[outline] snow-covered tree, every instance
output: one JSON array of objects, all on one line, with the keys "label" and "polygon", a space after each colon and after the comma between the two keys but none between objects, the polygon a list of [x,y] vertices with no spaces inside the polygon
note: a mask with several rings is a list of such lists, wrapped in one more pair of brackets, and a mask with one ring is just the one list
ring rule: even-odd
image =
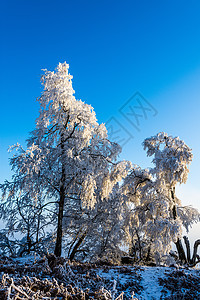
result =
[{"label": "snow-covered tree", "polygon": [[[2,192],[2,200],[0,204],[0,217],[4,222],[6,227],[4,231],[8,240],[12,237],[12,244],[15,243],[15,253],[20,256],[24,253],[29,253],[32,251],[38,251],[41,249],[41,245],[47,238],[46,226],[52,225],[56,213],[48,209],[50,203],[46,203],[47,200],[41,190],[36,177],[32,178],[26,178],[20,172],[15,166],[18,161],[19,156],[15,155],[11,160],[11,164],[13,168],[16,168],[16,171],[12,182],[5,181],[5,183],[1,186]],[[18,148],[19,153],[23,152],[22,148]]]},{"label": "snow-covered tree", "polygon": [[[40,109],[39,117],[36,121],[36,128],[31,134],[27,141],[27,149],[25,150],[19,145],[17,154],[11,159],[11,165],[14,171],[13,180],[11,183],[5,183],[2,187],[5,201],[9,201],[26,203],[27,200],[30,205],[37,207],[37,198],[42,201],[42,208],[45,208],[45,212],[49,212],[48,217],[52,218],[52,225],[56,224],[56,236],[55,255],[60,256],[62,247],[63,225],[63,216],[67,219],[72,220],[73,224],[77,218],[76,230],[81,231],[84,237],[87,219],[80,216],[90,215],[91,211],[96,209],[97,203],[107,198],[116,184],[127,175],[130,163],[126,162],[116,163],[116,159],[121,150],[118,144],[110,142],[107,137],[107,132],[104,124],[98,124],[93,108],[80,100],[76,100],[72,86],[72,77],[68,72],[69,65],[65,63],[60,63],[54,73],[46,70],[42,78],[42,83],[44,87],[44,91],[39,99]],[[66,214],[70,211],[70,217]]]},{"label": "snow-covered tree", "polygon": [[[31,133],[27,141],[26,149],[17,144],[13,148],[16,152],[11,159],[10,163],[14,174],[11,182],[6,181],[0,187],[2,191],[2,201],[0,207],[0,217],[6,221],[6,233],[12,233],[19,232],[25,235],[20,246],[20,252],[30,252],[38,247],[43,248],[51,237],[51,242],[55,243],[55,255],[60,257],[62,250],[63,236],[70,260],[76,257],[91,259],[104,258],[110,255],[119,257],[123,244],[129,244],[131,252],[139,253],[139,259],[148,259],[151,253],[158,256],[169,253],[171,246],[171,242],[175,242],[181,261],[187,260],[181,243],[182,225],[187,229],[195,222],[199,221],[199,213],[191,207],[183,207],[180,200],[175,196],[175,186],[186,182],[192,157],[191,149],[181,140],[177,137],[168,136],[165,132],[144,140],[143,144],[148,156],[153,156],[153,168],[143,170],[127,161],[116,161],[121,150],[120,146],[108,139],[105,125],[97,122],[94,110],[91,106],[75,98],[72,83],[72,77],[68,71],[69,67],[67,63],[59,64],[54,72],[46,70],[42,78],[43,90],[42,95],[38,99],[40,106],[39,116],[36,121],[36,127]],[[7,241],[7,236],[2,232],[2,241],[9,250],[10,245]],[[50,227],[52,232],[46,233]]]},{"label": "snow-covered tree", "polygon": [[[189,171],[189,166],[193,158],[192,151],[185,143],[185,142],[178,137],[169,136],[165,133],[162,132],[153,137],[149,138],[144,141],[144,149],[147,149],[147,156],[154,156],[153,161],[155,167],[152,172],[156,177],[158,184],[161,189],[162,194],[169,198],[169,208],[171,216],[177,223],[183,224],[183,221],[181,219],[181,214],[178,214],[177,207],[181,206],[181,202],[175,195],[175,188],[177,184],[186,183]],[[181,261],[186,261],[186,257],[184,251],[180,238],[178,237],[176,242],[175,242],[179,256]],[[199,215],[197,211],[196,212],[195,217],[188,213],[188,223],[192,223],[192,222],[197,220],[197,214],[199,220]],[[189,207],[186,208],[189,210]],[[186,224],[186,228],[188,227]]]},{"label": "snow-covered tree", "polygon": [[134,166],[131,172],[124,181],[123,188],[123,193],[131,203],[130,206],[134,213],[134,217],[135,227],[137,231],[137,236],[140,233],[144,242],[149,245],[149,249],[156,255],[161,254],[163,255],[169,253],[173,241],[176,245],[180,260],[187,261],[181,241],[182,231],[182,226],[185,226],[188,230],[188,226],[195,222],[199,221],[199,212],[193,208],[181,206],[181,201],[175,195],[175,188],[178,183],[185,183],[187,179],[190,164],[192,160],[192,153],[190,148],[181,140],[177,137],[168,136],[166,133],[161,132],[154,136],[145,140],[143,144],[148,156],[153,156],[153,160],[154,168],[143,170],[139,166]]},{"label": "snow-covered tree", "polygon": [[78,210],[78,207],[70,207],[64,212],[68,215],[64,224],[64,229],[67,238],[66,247],[68,250],[68,255],[70,259],[83,259],[93,261],[100,259],[103,260],[107,260],[115,262],[120,261],[120,256],[122,252],[121,246],[123,245],[124,235],[124,231],[123,229],[125,218],[127,211],[127,207],[126,203],[121,195],[121,189],[119,184],[116,184],[112,190],[112,191],[107,199],[103,199],[100,192],[98,197],[98,199],[93,210],[89,209]]}]

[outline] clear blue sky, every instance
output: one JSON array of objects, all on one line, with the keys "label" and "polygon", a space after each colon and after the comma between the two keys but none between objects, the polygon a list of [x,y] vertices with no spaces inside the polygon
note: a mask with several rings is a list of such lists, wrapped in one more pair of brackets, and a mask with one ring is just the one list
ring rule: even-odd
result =
[{"label": "clear blue sky", "polygon": [[[67,61],[70,65],[70,73],[74,76],[73,85],[76,92],[76,97],[92,105],[96,112],[99,122],[107,122],[112,116],[134,136],[123,148],[122,157],[145,167],[150,165],[150,160],[146,158],[141,146],[143,139],[155,134],[159,131],[165,131],[175,136],[179,135],[193,150],[194,159],[187,185],[178,191],[185,204],[191,204],[200,208],[200,178],[199,174],[200,164],[200,142],[199,138],[200,118],[200,1],[122,1],[115,0],[75,1],[28,0],[10,1],[1,1],[0,7],[1,41],[0,53],[1,57],[0,92],[1,101],[0,118],[0,181],[10,177],[7,149],[9,145],[19,142],[23,144],[29,133],[34,127],[34,123],[38,113],[38,105],[35,100],[41,95],[42,90],[40,82],[41,69],[53,70],[59,62]],[[149,112],[147,119],[140,118],[140,133],[122,115],[119,110],[122,105],[138,90],[158,112],[156,116]]]}]

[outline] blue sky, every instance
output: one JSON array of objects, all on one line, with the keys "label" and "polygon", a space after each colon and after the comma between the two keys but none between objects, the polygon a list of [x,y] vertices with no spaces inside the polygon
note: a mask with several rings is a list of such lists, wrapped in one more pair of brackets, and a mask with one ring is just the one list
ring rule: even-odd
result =
[{"label": "blue sky", "polygon": [[[183,200],[184,204],[192,204],[200,209],[200,190],[199,186],[200,150],[199,132],[200,124],[200,30],[200,1],[120,1],[116,0],[74,1],[29,0],[11,1],[1,1],[0,7],[1,41],[0,53],[1,57],[0,90],[1,103],[0,116],[0,181],[10,177],[10,171],[7,150],[8,146],[18,142],[24,144],[29,132],[34,128],[35,120],[38,115],[38,105],[35,99],[41,95],[42,89],[40,83],[41,69],[53,70],[59,62],[67,61],[70,66],[70,73],[74,76],[73,85],[76,92],[76,97],[92,105],[96,112],[99,122],[106,122],[112,117],[134,136],[123,148],[121,157],[129,160],[144,167],[150,165],[150,159],[147,159],[141,145],[144,139],[160,131],[164,131],[181,138],[193,149],[194,157],[188,182],[185,186],[179,189],[178,193]],[[136,130],[126,118],[119,111],[126,101],[138,90],[157,112],[156,117],[149,111],[147,119],[140,117],[140,131]],[[196,228],[192,235],[198,234]]]}]

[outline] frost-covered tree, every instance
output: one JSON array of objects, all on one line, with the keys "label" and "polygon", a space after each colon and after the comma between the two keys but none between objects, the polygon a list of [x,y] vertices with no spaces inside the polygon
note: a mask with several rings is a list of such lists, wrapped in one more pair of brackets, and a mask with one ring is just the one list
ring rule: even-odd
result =
[{"label": "frost-covered tree", "polygon": [[[65,245],[70,259],[78,258],[97,259],[111,255],[117,257],[121,252],[121,246],[128,243],[132,252],[139,253],[139,259],[148,259],[152,253],[156,256],[169,253],[172,240],[176,245],[180,258],[183,262],[186,258],[181,241],[181,229],[183,225],[187,230],[192,223],[199,221],[199,213],[191,207],[182,207],[181,202],[175,195],[175,186],[186,182],[192,155],[191,149],[181,140],[177,137],[169,136],[163,132],[145,140],[143,144],[148,156],[153,156],[153,168],[143,170],[127,161],[116,161],[121,149],[117,143],[109,141],[105,124],[98,124],[93,107],[75,98],[72,83],[72,76],[68,73],[69,66],[65,63],[60,63],[54,72],[46,70],[42,78],[43,90],[42,95],[38,98],[40,109],[35,128],[30,135],[25,149],[18,144],[13,147],[16,151],[10,161],[14,174],[11,182],[6,181],[0,187],[2,191],[2,200],[0,208],[0,215],[6,222],[6,233],[20,232],[25,235],[21,244],[20,253],[36,250],[37,247],[44,248],[50,238],[55,244],[54,254],[60,257],[62,250],[63,237],[65,236]],[[9,250],[11,244],[7,243],[7,237],[2,233],[2,241]],[[50,226],[52,233],[46,233]]]},{"label": "frost-covered tree", "polygon": [[[85,234],[85,229],[87,219],[82,216],[90,215],[93,209],[96,209],[96,204],[108,197],[115,185],[127,174],[130,163],[124,162],[116,163],[115,161],[121,150],[118,144],[108,141],[106,127],[102,124],[98,124],[93,108],[80,100],[76,100],[72,86],[72,77],[68,72],[69,65],[65,63],[60,63],[54,73],[46,70],[42,78],[42,83],[44,87],[44,91],[39,99],[40,109],[39,117],[36,121],[36,128],[30,135],[27,141],[27,148],[24,150],[21,146],[17,148],[17,154],[11,159],[11,165],[14,171],[13,180],[11,183],[5,183],[2,187],[5,202],[12,200],[13,204],[19,201],[25,204],[27,200],[29,204],[36,207],[39,199],[42,201],[42,207],[51,219],[56,228],[55,255],[61,256],[63,229],[63,216],[71,222],[69,226],[74,226],[79,233],[81,232],[83,238]],[[73,251],[76,251],[77,245]]]},{"label": "frost-covered tree", "polygon": [[[177,184],[186,183],[189,171],[189,166],[191,162],[193,157],[191,149],[178,137],[169,136],[165,133],[162,132],[153,137],[149,138],[144,141],[144,149],[147,149],[147,155],[150,156],[154,155],[153,162],[155,166],[151,173],[155,176],[162,193],[169,198],[169,209],[171,216],[175,222],[183,224],[183,222],[181,219],[181,214],[177,210],[178,206],[181,206],[181,202],[175,195],[175,188]],[[184,250],[180,238],[178,237],[176,242],[175,242],[179,256],[181,261],[186,261]],[[188,214],[188,219],[186,227],[199,219],[199,215],[197,210],[195,214]],[[189,210],[189,207],[186,208]]]},{"label": "frost-covered tree", "polygon": [[154,168],[143,170],[140,167],[134,166],[131,172],[124,181],[123,188],[124,194],[127,198],[134,213],[134,225],[141,237],[155,255],[169,253],[172,240],[176,245],[180,260],[186,263],[186,258],[181,241],[182,231],[182,225],[187,229],[194,222],[199,221],[199,215],[198,211],[190,207],[181,207],[181,201],[175,196],[175,188],[178,183],[185,183],[187,179],[190,164],[192,160],[192,153],[190,148],[181,140],[177,137],[168,136],[166,133],[158,133],[157,135],[145,140],[143,144],[148,156],[153,156],[153,160]]},{"label": "frost-covered tree", "polygon": [[[17,155],[10,159],[12,167],[15,168],[15,174],[12,182],[5,181],[4,185],[1,185],[2,191],[2,200],[0,206],[0,217],[4,222],[6,227],[3,231],[8,241],[12,238],[11,243],[15,243],[15,254],[20,256],[24,253],[29,253],[32,251],[40,251],[41,245],[47,238],[46,226],[52,225],[53,219],[55,219],[55,213],[48,209],[45,196],[41,191],[36,177],[32,178],[25,178],[16,167],[17,162],[19,157]],[[21,147],[18,151],[23,151]]]},{"label": "frost-covered tree", "polygon": [[[121,189],[119,184],[117,183],[106,198],[102,198],[101,189],[97,190],[98,197],[94,209],[90,210],[86,209],[78,210],[78,207],[75,208],[69,207],[70,211],[66,211],[67,215],[66,222],[64,222],[64,229],[67,234],[67,246],[69,258],[72,259],[76,258],[89,260],[91,261],[95,261],[99,259],[113,261],[113,262],[120,261],[120,256],[122,252],[121,246],[122,246],[124,238],[124,231],[123,229],[125,218],[127,211],[127,207],[126,203],[121,195]],[[111,176],[112,172],[111,170],[107,176]],[[105,189],[104,194],[105,196]]]}]

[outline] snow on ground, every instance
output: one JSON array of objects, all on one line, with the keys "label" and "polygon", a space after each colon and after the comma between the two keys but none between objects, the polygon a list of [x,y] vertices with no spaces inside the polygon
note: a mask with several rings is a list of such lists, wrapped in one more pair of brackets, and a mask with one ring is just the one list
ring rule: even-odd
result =
[{"label": "snow on ground", "polygon": [[143,289],[139,298],[137,299],[160,299],[161,295],[162,288],[159,284],[159,278],[163,278],[164,276],[164,274],[165,268],[161,267],[144,267],[142,268],[141,269],[141,275],[142,279],[141,284],[143,288]]},{"label": "snow on ground", "polygon": [[200,299],[200,270],[196,269],[176,267],[160,267],[134,266],[113,266],[101,264],[97,264],[70,262],[63,258],[56,258],[52,255],[39,259],[33,256],[15,259],[0,257],[0,299],[8,299],[12,300],[17,299],[76,299],[85,300],[90,299],[113,300],[131,299],[146,300],[157,300],[161,299],[176,300],[180,299],[189,300]]}]

